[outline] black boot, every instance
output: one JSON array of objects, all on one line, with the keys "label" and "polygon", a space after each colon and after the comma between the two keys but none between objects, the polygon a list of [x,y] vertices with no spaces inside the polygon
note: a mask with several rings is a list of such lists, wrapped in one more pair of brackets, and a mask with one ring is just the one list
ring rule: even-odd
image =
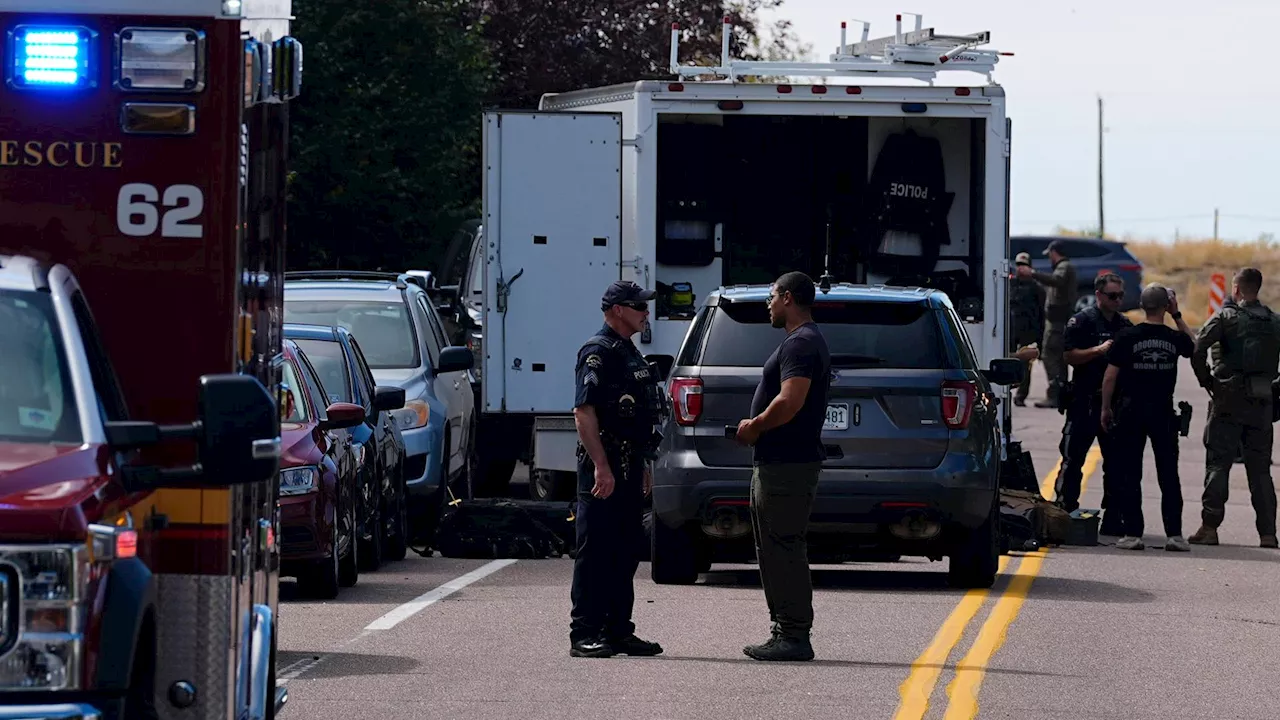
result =
[{"label": "black boot", "polygon": [[814,659],[814,652],[808,639],[779,636],[775,636],[763,644],[744,647],[743,651],[747,656],[757,660],[766,661],[808,661]]},{"label": "black boot", "polygon": [[655,656],[663,652],[662,648],[657,642],[644,641],[633,634],[625,638],[612,639],[607,642],[616,654],[624,654],[632,656]]},{"label": "black boot", "polygon": [[571,657],[602,658],[611,657],[617,653],[610,644],[599,638],[585,638],[572,642],[571,647]]}]

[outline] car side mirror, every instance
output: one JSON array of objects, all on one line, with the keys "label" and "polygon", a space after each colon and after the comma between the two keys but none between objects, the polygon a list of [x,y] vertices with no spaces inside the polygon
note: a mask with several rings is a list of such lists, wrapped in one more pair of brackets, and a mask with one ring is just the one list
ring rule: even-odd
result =
[{"label": "car side mirror", "polygon": [[467,371],[474,367],[475,357],[469,348],[458,346],[451,346],[442,351],[434,371],[436,375],[452,372]]},{"label": "car side mirror", "polygon": [[652,372],[656,375],[659,383],[664,382],[669,376],[675,361],[674,356],[663,354],[651,354],[645,356],[646,361],[648,362]]},{"label": "car side mirror", "polygon": [[[375,412],[390,411],[404,407],[406,396],[405,389],[391,386],[379,386],[374,389],[374,400],[373,405]],[[361,423],[365,419],[361,417]]]},{"label": "car side mirror", "polygon": [[1020,360],[1009,358],[997,358],[990,361],[990,368],[980,373],[992,384],[1009,386],[1021,382],[1023,376],[1024,366]]},{"label": "car side mirror", "polygon": [[320,422],[319,426],[322,430],[343,429],[354,427],[365,422],[366,416],[364,408],[356,404],[341,402],[335,402],[326,408],[326,419]]}]

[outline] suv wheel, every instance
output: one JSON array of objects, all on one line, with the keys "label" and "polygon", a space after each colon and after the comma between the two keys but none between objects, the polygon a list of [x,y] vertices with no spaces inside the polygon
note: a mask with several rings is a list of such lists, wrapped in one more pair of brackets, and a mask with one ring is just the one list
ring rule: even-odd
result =
[{"label": "suv wheel", "polygon": [[401,475],[396,487],[395,508],[391,513],[387,544],[384,556],[388,561],[399,561],[406,558],[409,540],[409,525],[406,492],[403,480],[403,471]]},{"label": "suv wheel", "polygon": [[952,587],[967,589],[993,587],[997,575],[1000,551],[998,516],[994,504],[991,512],[981,526],[973,530],[962,548],[949,557],[948,582]]},{"label": "suv wheel", "polygon": [[655,515],[652,520],[651,541],[651,579],[658,584],[690,585],[696,583],[699,573],[698,550],[686,524],[671,529]]}]

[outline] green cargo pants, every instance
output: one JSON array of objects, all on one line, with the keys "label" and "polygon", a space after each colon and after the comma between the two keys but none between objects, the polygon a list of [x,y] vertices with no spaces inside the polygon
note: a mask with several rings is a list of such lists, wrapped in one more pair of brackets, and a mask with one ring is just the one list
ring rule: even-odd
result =
[{"label": "green cargo pants", "polygon": [[750,507],[761,580],[775,634],[796,639],[808,640],[814,617],[812,583],[807,553],[806,532],[822,466],[821,462],[758,465],[754,467],[751,488]]},{"label": "green cargo pants", "polygon": [[1238,450],[1242,447],[1248,487],[1255,512],[1256,529],[1261,536],[1276,534],[1277,497],[1270,470],[1273,439],[1271,400],[1225,397],[1211,399],[1208,419],[1203,436],[1206,452],[1206,474],[1202,502],[1202,522],[1216,529],[1224,521],[1228,497],[1229,474]]}]

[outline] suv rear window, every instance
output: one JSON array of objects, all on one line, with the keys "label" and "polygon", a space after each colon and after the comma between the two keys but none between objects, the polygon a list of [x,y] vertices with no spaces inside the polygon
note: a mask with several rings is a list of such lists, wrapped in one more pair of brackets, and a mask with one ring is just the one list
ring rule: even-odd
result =
[{"label": "suv rear window", "polygon": [[[856,302],[824,302],[814,305],[813,317],[826,339],[834,367],[851,367],[917,369],[949,368],[952,364],[942,342],[934,312],[925,305],[916,303]],[[721,304],[715,311],[703,347],[702,365],[758,367],[764,364],[785,337],[785,331],[772,327],[765,304],[757,301]]]}]

